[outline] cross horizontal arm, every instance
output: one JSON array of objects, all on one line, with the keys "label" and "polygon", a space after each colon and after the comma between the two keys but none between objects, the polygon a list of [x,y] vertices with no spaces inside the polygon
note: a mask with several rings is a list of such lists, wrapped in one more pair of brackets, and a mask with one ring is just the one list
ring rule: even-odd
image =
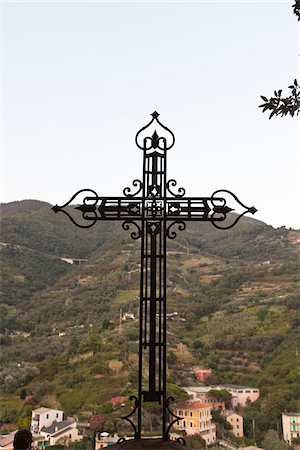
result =
[{"label": "cross horizontal arm", "polygon": [[166,216],[167,220],[201,221],[220,221],[224,220],[229,212],[234,211],[234,209],[227,206],[225,198],[219,197],[189,197],[191,198],[171,199],[167,199],[166,206]]},{"label": "cross horizontal arm", "polygon": [[[234,194],[226,190],[218,190],[210,197],[186,197],[167,199],[166,206],[166,220],[173,220],[173,224],[181,224],[181,228],[188,221],[210,221],[216,228],[225,229],[232,228],[245,214],[249,213],[253,214],[257,211],[255,207],[248,207],[241,202]],[[229,223],[222,224],[227,218],[228,213],[235,211],[235,209],[227,205],[227,199],[216,194],[223,193],[230,196],[245,210],[236,216],[233,222]],[[176,233],[173,233],[173,237],[176,237]]]},{"label": "cross horizontal arm", "polygon": [[[86,224],[81,224],[78,217],[74,218],[70,213],[70,202],[62,206],[55,205],[52,209],[56,212],[62,212],[67,215],[74,224],[82,228],[87,228],[92,226],[96,221],[103,220],[142,220],[142,202],[141,198],[108,197],[88,196],[84,198],[83,204],[79,205],[73,205],[74,210],[81,212],[81,218],[88,223]],[[67,210],[64,209],[68,206]]]},{"label": "cross horizontal arm", "polygon": [[[78,219],[73,218],[68,210],[64,210],[71,203],[69,202],[61,207],[57,205],[52,208],[56,212],[62,212],[68,216],[77,226],[84,228],[90,227],[98,221],[109,220],[136,221],[143,220],[152,220],[159,221],[163,220],[172,221],[200,221],[221,222],[225,220],[228,213],[234,211],[234,208],[227,206],[225,198],[213,196],[211,197],[184,197],[180,198],[168,197],[164,198],[159,196],[147,198],[139,197],[100,197],[96,195],[84,197],[83,204],[73,206],[73,208],[81,213],[81,217],[85,222],[85,224],[78,223]],[[255,214],[256,208],[249,208],[238,201],[246,210],[240,215],[242,216],[248,212]],[[230,194],[238,200],[231,192]]]}]

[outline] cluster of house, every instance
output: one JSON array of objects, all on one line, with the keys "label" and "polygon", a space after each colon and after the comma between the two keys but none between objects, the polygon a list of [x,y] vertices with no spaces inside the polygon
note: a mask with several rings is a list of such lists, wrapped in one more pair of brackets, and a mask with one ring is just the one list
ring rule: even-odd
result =
[{"label": "cluster of house", "polygon": [[31,425],[31,429],[36,445],[40,447],[55,445],[58,441],[67,443],[81,440],[83,436],[82,432],[77,427],[77,423],[75,419],[71,417],[65,417],[64,411],[43,407],[41,407],[32,411]]},{"label": "cluster of house", "polygon": [[[231,431],[236,437],[243,438],[244,434],[244,429],[243,416],[232,410],[239,405],[243,407],[259,398],[259,389],[243,386],[224,384],[226,385],[210,386],[183,387],[183,389],[191,396],[191,400],[186,401],[178,405],[174,411],[176,415],[184,419],[176,422],[174,426],[177,430],[184,430],[189,435],[196,434],[200,434],[208,445],[216,441],[216,426],[212,420],[211,409],[218,409],[227,421],[232,427]],[[283,438],[289,445],[293,445],[294,439],[300,439],[300,413],[286,412],[282,412],[282,424]],[[217,398],[216,393],[210,394],[211,390],[226,390],[231,394],[230,405],[230,409],[226,409],[224,402]]]},{"label": "cluster of house", "polygon": [[[65,417],[64,411],[44,407],[40,407],[32,411],[31,425],[30,427],[33,437],[33,447],[43,449],[47,447],[52,446],[58,443],[68,444],[71,442],[82,440],[83,436],[82,432],[78,429],[76,419],[69,417]],[[13,450],[13,441],[16,430],[8,435],[0,436],[0,450]]]},{"label": "cluster of house", "polygon": [[[229,385],[222,385],[218,386],[201,386],[184,388],[192,398],[176,406],[174,411],[176,415],[183,418],[174,424],[175,430],[183,430],[189,435],[200,434],[207,444],[216,443],[216,426],[212,419],[211,409],[219,409],[221,413],[232,426],[231,432],[237,437],[243,438],[243,416],[230,409],[226,409],[224,402],[218,399],[215,394],[210,394],[210,390],[228,390],[231,394],[231,409],[238,404],[243,406],[257,399],[259,395],[258,389],[241,386]],[[42,449],[60,443],[67,445],[71,442],[78,441],[83,438],[83,433],[78,428],[77,421],[73,418],[64,416],[64,411],[42,407],[32,411],[31,428],[34,439],[34,447]],[[290,445],[300,436],[300,413],[284,412],[282,418],[283,439]],[[97,433],[95,441],[95,450],[99,450],[117,443],[118,435],[111,436],[104,431]],[[13,450],[13,439],[16,431],[6,435],[0,435],[0,450]],[[258,448],[252,446],[252,450]],[[251,446],[246,448],[250,450]]]},{"label": "cluster of house", "polygon": [[[196,434],[200,434],[208,445],[216,441],[216,425],[212,420],[211,409],[219,409],[223,415],[232,427],[232,433],[237,437],[244,437],[243,426],[243,416],[231,410],[238,405],[243,406],[258,399],[259,395],[259,390],[255,388],[226,384],[228,385],[186,387],[182,388],[192,397],[192,399],[178,405],[175,411],[176,415],[184,418],[175,424],[175,428],[179,430],[183,430],[189,435]],[[226,409],[224,401],[220,400],[215,394],[209,392],[213,390],[226,390],[231,394],[230,405],[232,409]]]}]

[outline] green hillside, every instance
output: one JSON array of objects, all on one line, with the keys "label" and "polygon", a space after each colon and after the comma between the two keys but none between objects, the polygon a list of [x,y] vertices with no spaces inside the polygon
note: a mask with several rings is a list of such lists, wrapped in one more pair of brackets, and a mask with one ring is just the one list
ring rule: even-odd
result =
[{"label": "green hillside", "polygon": [[[132,240],[119,224],[112,226],[105,223],[88,230],[77,229],[65,216],[53,213],[47,203],[26,201],[0,207],[3,213],[0,251],[2,259],[1,318],[2,367],[0,377],[4,408],[0,416],[2,427],[8,427],[27,417],[34,405],[60,406],[68,412],[87,419],[92,411],[106,414],[107,428],[113,431],[122,426],[116,419],[121,413],[110,404],[111,397],[134,392],[137,380],[137,358],[140,243]],[[168,321],[168,373],[171,391],[178,397],[184,394],[174,386],[197,382],[190,371],[193,365],[204,365],[213,368],[212,383],[249,384],[261,388],[261,398],[249,408],[248,414],[257,417],[258,439],[268,428],[275,428],[282,409],[297,409],[297,341],[299,289],[299,231],[273,228],[257,220],[244,218],[234,229],[226,231],[216,230],[208,223],[188,225],[186,231],[178,234],[178,239],[168,242],[168,311],[179,313]],[[119,323],[120,310],[134,312],[137,320]],[[59,258],[65,257],[86,258],[87,262],[78,266],[65,263]],[[155,415],[152,410],[151,425],[155,429]]]}]

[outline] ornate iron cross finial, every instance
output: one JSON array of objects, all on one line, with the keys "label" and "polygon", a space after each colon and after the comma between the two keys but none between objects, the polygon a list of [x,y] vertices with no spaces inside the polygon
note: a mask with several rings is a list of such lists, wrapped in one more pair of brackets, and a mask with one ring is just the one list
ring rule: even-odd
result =
[{"label": "ornate iron cross finial", "polygon": [[[253,207],[247,207],[233,194],[227,190],[218,190],[210,197],[186,197],[184,187],[177,188],[176,180],[167,178],[167,151],[172,148],[175,142],[175,137],[171,130],[162,124],[158,119],[159,115],[155,110],[152,114],[152,120],[137,133],[135,140],[137,145],[143,152],[143,180],[134,179],[133,188],[127,187],[123,190],[124,197],[99,197],[94,190],[87,189],[79,190],[65,205],[52,207],[55,212],[64,212],[75,225],[87,229],[100,220],[121,220],[123,229],[131,231],[131,238],[136,239],[141,238],[140,310],[139,323],[139,365],[138,398],[132,397],[135,401],[135,407],[131,414],[124,417],[133,426],[136,438],[140,438],[142,429],[142,404],[146,402],[155,402],[162,406],[162,436],[167,439],[170,426],[178,419],[177,416],[167,427],[167,413],[171,413],[168,403],[174,399],[166,397],[166,290],[167,279],[166,264],[166,238],[175,239],[178,231],[183,231],[189,221],[211,222],[218,229],[230,229],[247,213],[254,214],[257,210]],[[230,196],[245,210],[228,224],[226,220],[234,209],[228,206],[222,193]],[[83,204],[74,208],[81,213],[81,222],[74,218],[66,209],[81,193],[86,193]],[[137,409],[138,414],[137,427],[130,418]],[[143,379],[143,368],[147,364],[149,376],[147,380]]]}]

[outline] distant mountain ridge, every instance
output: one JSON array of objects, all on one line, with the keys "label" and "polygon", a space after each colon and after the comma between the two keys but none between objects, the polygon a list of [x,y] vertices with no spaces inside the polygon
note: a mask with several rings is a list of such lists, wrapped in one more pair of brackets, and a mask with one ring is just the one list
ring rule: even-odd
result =
[{"label": "distant mountain ridge", "polygon": [[37,211],[41,209],[50,208],[51,204],[48,203],[43,201],[37,200],[20,200],[22,201],[17,201],[6,203],[0,203],[0,216],[2,217],[25,213],[31,213],[35,211]]}]

